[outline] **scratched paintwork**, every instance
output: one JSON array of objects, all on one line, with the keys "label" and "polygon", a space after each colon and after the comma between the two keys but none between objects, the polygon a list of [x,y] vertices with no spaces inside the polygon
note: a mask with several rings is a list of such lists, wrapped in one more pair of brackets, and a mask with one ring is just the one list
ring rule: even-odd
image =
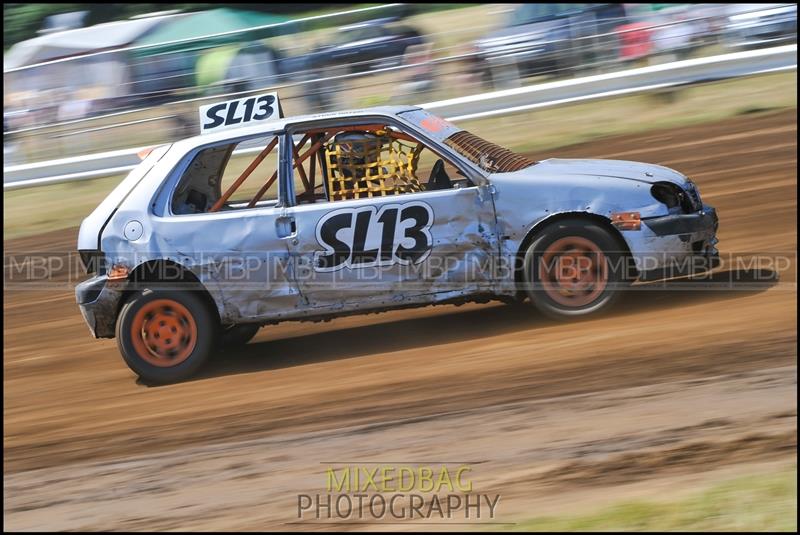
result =
[{"label": "scratched paintwork", "polygon": [[[687,189],[692,185],[680,172],[656,165],[622,161],[549,159],[513,173],[487,173],[446,146],[443,139],[460,129],[415,107],[385,107],[282,119],[271,123],[189,138],[156,150],[84,221],[79,232],[78,249],[103,251],[107,265],[122,265],[132,269],[150,261],[170,261],[192,272],[214,301],[222,324],[253,322],[267,323],[461,299],[518,296],[513,267],[527,238],[549,220],[567,213],[591,214],[608,220],[613,212],[636,211],[645,219],[670,215],[667,207],[652,197],[650,186],[662,180]],[[188,155],[203,146],[269,134],[291,135],[293,125],[319,122],[328,125],[361,117],[391,119],[456,163],[475,186],[456,189],[419,192],[376,199],[363,199],[295,205],[289,195],[281,205],[211,213],[172,215],[168,202]],[[325,214],[342,208],[375,205],[376,214],[382,202],[407,203],[423,200],[433,208],[431,253],[419,265],[385,267],[377,279],[364,276],[366,269],[347,268],[331,273],[317,273],[311,264],[320,247],[313,230]],[[655,269],[669,261],[692,255],[691,243],[700,239],[715,244],[715,228],[704,228],[692,235],[657,236],[644,224],[640,230],[620,232],[639,270]],[[96,302],[81,304],[95,336],[111,337],[121,292],[104,290]],[[291,163],[285,155],[281,157],[280,187],[289,192]],[[286,218],[294,218],[297,232],[282,237],[277,231]],[[125,229],[132,221],[141,224],[141,237],[126,239]]]}]

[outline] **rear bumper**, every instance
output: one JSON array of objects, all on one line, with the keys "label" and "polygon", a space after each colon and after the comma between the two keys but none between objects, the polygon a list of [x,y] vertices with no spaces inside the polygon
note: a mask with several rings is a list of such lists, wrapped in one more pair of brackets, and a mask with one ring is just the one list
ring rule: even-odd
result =
[{"label": "rear bumper", "polygon": [[719,265],[719,253],[716,247],[718,241],[716,234],[718,227],[718,218],[714,207],[704,205],[700,211],[690,214],[673,215],[643,219],[640,231],[623,231],[623,235],[628,243],[641,280],[651,280],[655,278],[666,278],[707,271]]},{"label": "rear bumper", "polygon": [[116,317],[123,294],[122,288],[114,284],[109,284],[106,275],[92,277],[76,286],[76,299],[83,317],[87,324],[92,335],[96,338],[113,338],[115,334]]}]

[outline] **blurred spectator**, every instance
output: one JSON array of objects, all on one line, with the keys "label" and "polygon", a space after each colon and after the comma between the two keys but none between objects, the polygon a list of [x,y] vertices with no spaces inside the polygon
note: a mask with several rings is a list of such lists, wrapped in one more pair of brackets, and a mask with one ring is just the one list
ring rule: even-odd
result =
[{"label": "blurred spectator", "polygon": [[404,64],[412,67],[406,71],[407,82],[401,86],[402,92],[407,95],[412,95],[416,97],[418,94],[431,91],[434,87],[435,69],[433,64],[431,64],[433,46],[429,41],[428,43],[412,45],[407,50],[403,58]]},{"label": "blurred spectator", "polygon": [[[17,136],[13,132],[14,112],[8,113],[4,112],[3,117],[3,157],[5,166],[24,163],[24,159],[22,153],[19,149],[19,143],[17,143]],[[20,114],[25,112],[16,112]]]},{"label": "blurred spectator", "polygon": [[78,91],[75,91],[68,93],[69,97],[62,101],[58,108],[58,115],[57,117],[59,122],[81,119],[87,117],[91,104],[89,100],[83,99]]}]

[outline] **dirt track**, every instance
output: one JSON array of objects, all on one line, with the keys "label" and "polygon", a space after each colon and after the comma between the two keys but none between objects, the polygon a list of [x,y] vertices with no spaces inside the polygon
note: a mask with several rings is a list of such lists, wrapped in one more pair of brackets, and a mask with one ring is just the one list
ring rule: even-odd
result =
[{"label": "dirt track", "polygon": [[[324,492],[323,462],[475,461],[475,488],[501,493],[500,521],[512,521],[586,502],[594,506],[617,497],[645,495],[695,485],[717,474],[753,470],[757,463],[796,461],[796,265],[794,259],[777,284],[709,290],[651,290],[628,294],[614,315],[568,324],[551,323],[527,308],[496,305],[446,306],[339,319],[325,324],[292,323],[266,328],[243,350],[216,360],[197,380],[154,389],[138,384],[119,358],[114,340],[91,340],[68,287],[53,291],[7,290],[4,301],[5,518],[8,529],[84,528],[89,529],[281,529],[294,519],[298,492]],[[618,158],[646,161],[674,167],[696,180],[705,201],[717,207],[721,222],[719,248],[724,253],[796,254],[796,111],[738,117],[721,123],[602,140],[533,156]],[[6,242],[6,251],[72,251],[76,234],[73,230]]]}]

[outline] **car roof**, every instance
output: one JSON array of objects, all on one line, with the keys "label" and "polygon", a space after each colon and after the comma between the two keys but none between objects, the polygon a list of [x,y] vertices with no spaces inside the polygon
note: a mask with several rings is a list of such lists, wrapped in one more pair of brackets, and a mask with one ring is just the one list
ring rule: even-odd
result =
[{"label": "car roof", "polygon": [[292,124],[326,119],[345,118],[364,115],[376,115],[394,117],[401,113],[421,109],[417,106],[404,105],[406,106],[383,106],[351,110],[285,117],[273,121],[261,122],[252,126],[230,129],[215,133],[200,134],[175,142],[175,148],[188,151],[200,146],[249,136],[256,136],[265,132],[283,130],[287,125]]}]

